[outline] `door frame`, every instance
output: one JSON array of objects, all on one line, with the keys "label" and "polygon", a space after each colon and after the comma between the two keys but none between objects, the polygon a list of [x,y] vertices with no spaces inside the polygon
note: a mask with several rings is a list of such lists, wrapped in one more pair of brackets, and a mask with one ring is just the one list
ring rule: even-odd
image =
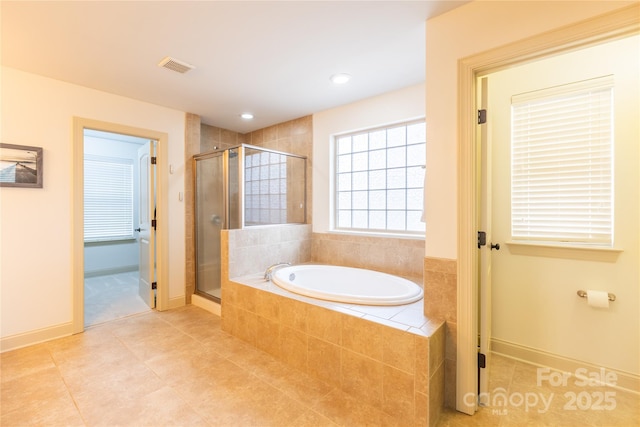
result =
[{"label": "door frame", "polygon": [[640,33],[640,6],[636,4],[586,20],[493,49],[459,60],[458,65],[458,159],[457,169],[458,217],[457,237],[458,252],[457,275],[457,349],[456,378],[456,410],[472,415],[477,409],[476,399],[468,399],[469,393],[477,395],[477,347],[478,327],[477,322],[478,284],[477,237],[479,213],[477,208],[479,199],[476,183],[478,171],[476,161],[478,153],[476,137],[477,97],[477,78],[509,67]]},{"label": "door frame", "polygon": [[84,332],[84,130],[89,129],[128,135],[157,141],[156,152],[157,159],[156,168],[156,215],[158,222],[156,233],[157,293],[156,309],[160,312],[169,308],[168,288],[168,190],[168,134],[162,132],[113,123],[78,117],[73,117],[73,137],[72,204],[72,305],[73,309],[72,328],[72,334]]}]

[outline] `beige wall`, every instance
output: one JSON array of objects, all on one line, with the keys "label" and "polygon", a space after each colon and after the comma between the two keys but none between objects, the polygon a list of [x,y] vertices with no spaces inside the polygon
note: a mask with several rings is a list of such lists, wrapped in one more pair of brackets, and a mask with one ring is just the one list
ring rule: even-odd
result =
[{"label": "beige wall", "polygon": [[24,334],[28,344],[29,334],[39,334],[40,339],[52,338],[72,322],[72,273],[74,263],[79,261],[72,258],[72,143],[72,120],[74,116],[163,132],[169,135],[168,163],[172,164],[175,172],[168,177],[169,193],[169,278],[168,291],[170,300],[184,295],[184,206],[177,196],[184,189],[184,113],[122,97],[3,67],[1,81],[2,101],[0,141],[6,143],[44,147],[44,189],[0,188],[1,264],[0,270],[1,288],[1,339]]}]

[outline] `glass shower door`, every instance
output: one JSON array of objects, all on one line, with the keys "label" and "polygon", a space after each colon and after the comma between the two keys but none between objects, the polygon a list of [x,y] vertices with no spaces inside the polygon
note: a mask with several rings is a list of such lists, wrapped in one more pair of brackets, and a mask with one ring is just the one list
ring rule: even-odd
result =
[{"label": "glass shower door", "polygon": [[195,204],[196,216],[195,226],[196,254],[196,293],[219,302],[221,295],[221,250],[220,233],[225,227],[226,216],[225,207],[225,169],[224,152],[221,151],[202,158],[196,158],[195,164],[196,184]]}]

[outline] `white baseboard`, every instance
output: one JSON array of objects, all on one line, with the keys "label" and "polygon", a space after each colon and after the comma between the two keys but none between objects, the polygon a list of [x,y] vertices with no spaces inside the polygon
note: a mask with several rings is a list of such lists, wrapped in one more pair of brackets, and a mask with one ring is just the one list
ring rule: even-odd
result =
[{"label": "white baseboard", "polygon": [[110,268],[93,270],[89,270],[84,272],[84,277],[94,277],[108,275],[118,274],[128,272],[138,271],[139,267],[136,263],[136,265],[132,265]]},{"label": "white baseboard", "polygon": [[177,308],[181,307],[185,305],[185,297],[186,296],[183,295],[169,299],[167,308],[168,310]]},{"label": "white baseboard", "polygon": [[220,317],[221,313],[221,306],[220,304],[200,296],[194,293],[191,297],[191,303],[196,306],[208,311]]},{"label": "white baseboard", "polygon": [[1,338],[0,341],[0,352],[4,352],[17,349],[63,337],[73,335],[73,323],[67,323],[36,330],[10,336]]},{"label": "white baseboard", "polygon": [[616,374],[616,379],[615,384],[607,384],[613,387],[636,393],[640,393],[640,375],[605,367],[599,366],[574,359],[567,358],[562,356],[498,339],[492,337],[491,344],[491,348],[492,352],[508,357],[529,363],[549,368],[574,375],[580,368],[583,372],[592,373],[599,372],[602,367],[608,372],[612,372]]}]

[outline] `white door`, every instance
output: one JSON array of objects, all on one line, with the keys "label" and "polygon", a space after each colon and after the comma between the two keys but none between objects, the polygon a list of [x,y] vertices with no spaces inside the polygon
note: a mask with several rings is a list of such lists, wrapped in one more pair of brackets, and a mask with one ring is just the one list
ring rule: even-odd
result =
[{"label": "white door", "polygon": [[[505,354],[525,354],[530,359],[544,353],[546,360],[555,358],[630,372],[636,372],[639,342],[638,324],[639,238],[636,230],[640,219],[639,193],[638,106],[638,40],[636,36],[497,72],[489,76],[490,91],[488,115],[491,128],[492,155],[486,160],[494,162],[484,169],[492,175],[488,178],[487,209],[483,212],[491,212],[490,224],[493,234],[493,243],[499,242],[502,246],[500,251],[484,249],[489,255],[489,263],[483,266],[481,277],[485,280],[492,279],[491,308],[491,348]],[[614,184],[614,248],[622,251],[598,251],[591,249],[562,249],[557,246],[515,244],[511,241],[511,155],[510,151],[511,99],[514,95],[552,88],[556,90],[575,82],[580,82],[608,75],[614,75]],[[626,302],[613,305],[607,312],[588,307],[586,300],[577,296],[577,290],[604,290],[624,297]],[[632,326],[624,336],[615,332]],[[487,237],[487,247],[492,242]]]},{"label": "white door", "polygon": [[139,185],[139,223],[138,227],[139,233],[138,237],[139,243],[139,295],[148,306],[155,309],[155,294],[154,283],[156,282],[155,275],[155,185],[155,167],[151,162],[155,155],[155,141],[150,141],[138,149]]},{"label": "white door", "polygon": [[491,338],[491,251],[500,249],[499,243],[494,244],[492,240],[491,203],[492,198],[491,191],[491,146],[489,121],[486,116],[488,91],[488,80],[485,76],[478,81],[479,92],[478,97],[478,104],[485,115],[477,130],[478,134],[477,138],[480,145],[478,152],[480,157],[478,170],[479,176],[478,183],[479,187],[477,191],[480,196],[478,210],[480,216],[478,220],[479,232],[483,232],[484,246],[479,246],[478,257],[478,264],[480,271],[478,295],[479,311],[479,362],[478,366],[479,394],[478,403],[483,406],[488,404],[489,397],[489,369],[491,358],[490,344]]}]

